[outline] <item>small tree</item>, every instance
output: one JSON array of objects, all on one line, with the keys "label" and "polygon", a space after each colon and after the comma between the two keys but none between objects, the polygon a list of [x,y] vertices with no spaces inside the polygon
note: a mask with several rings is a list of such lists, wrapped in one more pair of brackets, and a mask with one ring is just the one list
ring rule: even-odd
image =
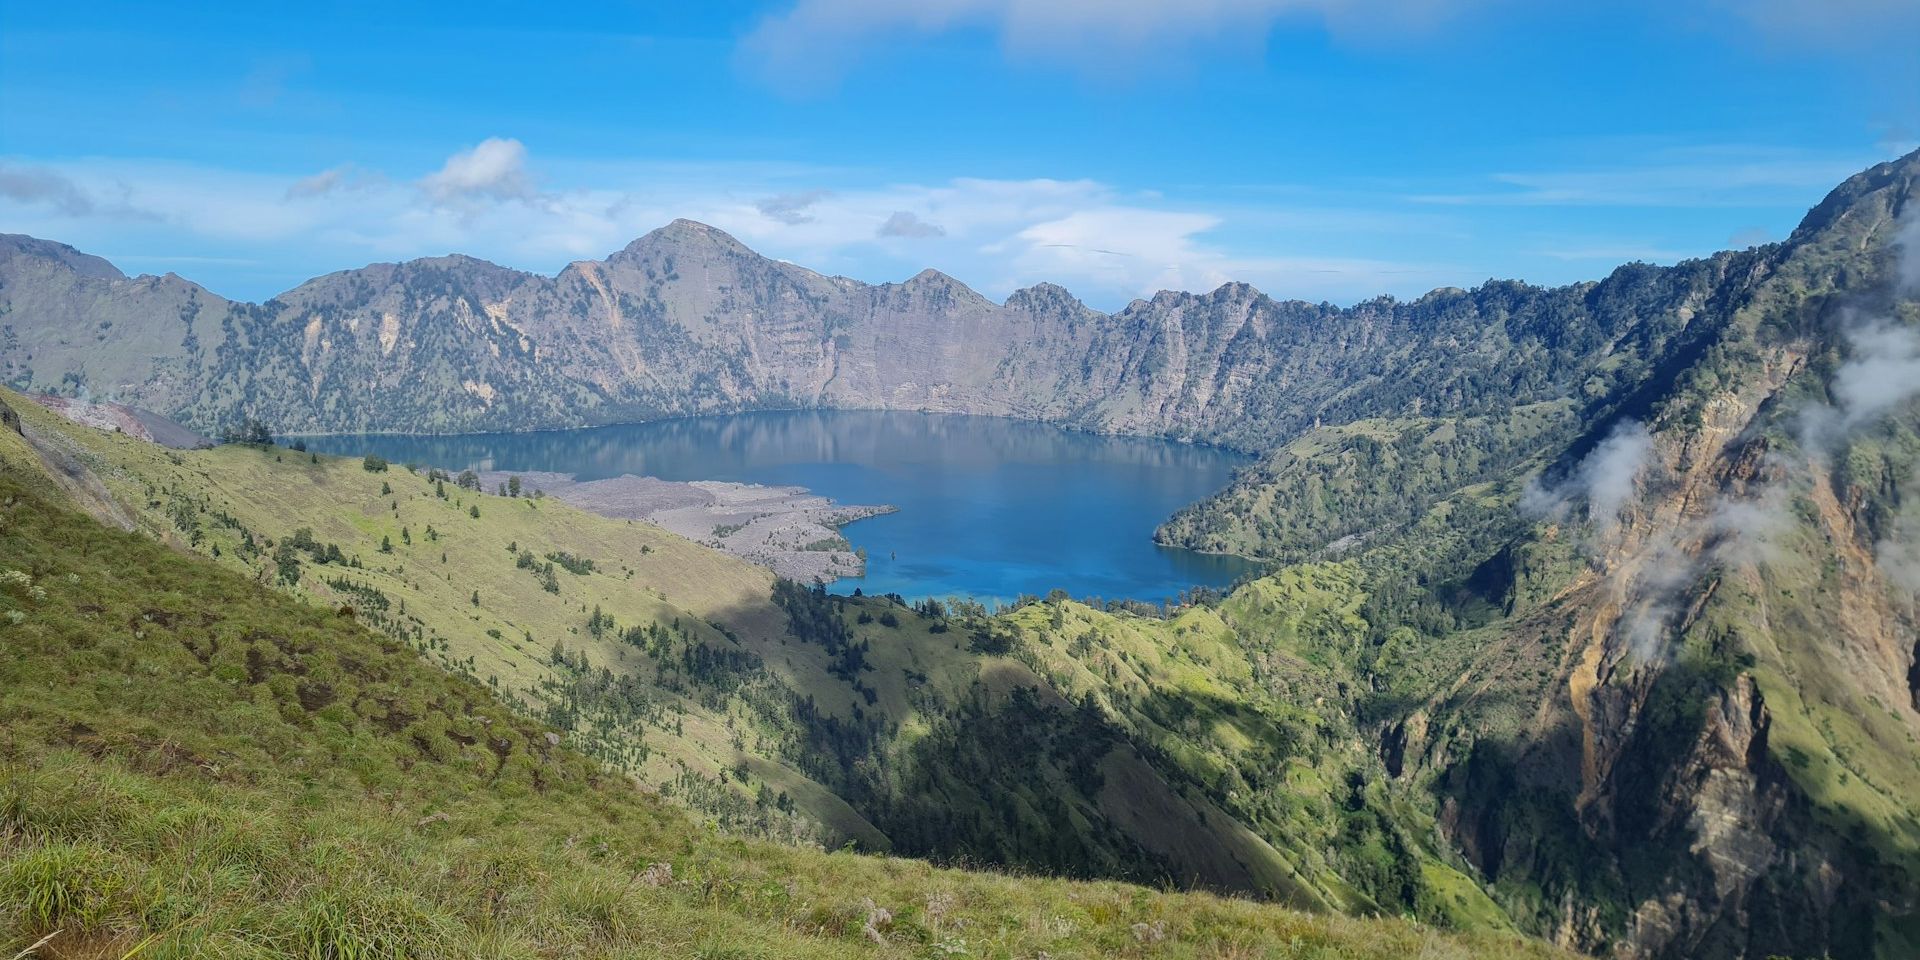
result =
[{"label": "small tree", "polygon": [[276,549],[274,556],[278,576],[281,581],[290,585],[297,583],[301,574],[300,563],[294,545],[283,539]]},{"label": "small tree", "polygon": [[378,551],[382,553],[389,554],[393,553],[393,547],[390,538],[384,534]]},{"label": "small tree", "polygon": [[469,507],[469,514],[471,518],[478,519],[481,514],[478,505],[474,504]]},{"label": "small tree", "polygon": [[273,432],[264,422],[252,417],[246,417],[240,424],[228,426],[221,431],[220,439],[224,442],[260,446],[270,446],[273,441]]},{"label": "small tree", "polygon": [[364,456],[362,466],[365,471],[375,473],[383,473],[389,470],[389,462],[384,458],[374,454],[368,454]]},{"label": "small tree", "polygon": [[508,477],[507,486],[509,495],[516,497],[520,496],[522,491],[522,480],[516,475]]}]

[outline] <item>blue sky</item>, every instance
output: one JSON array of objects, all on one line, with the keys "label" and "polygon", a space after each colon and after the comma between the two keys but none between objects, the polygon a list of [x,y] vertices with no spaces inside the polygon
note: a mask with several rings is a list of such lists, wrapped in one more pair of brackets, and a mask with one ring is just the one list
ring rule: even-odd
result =
[{"label": "blue sky", "polygon": [[227,296],[260,300],[316,274],[377,261],[460,252],[550,274],[571,260],[601,257],[676,216],[714,223],[766,254],[867,281],[897,280],[935,266],[994,296],[1047,279],[1108,310],[1160,288],[1205,289],[1235,278],[1282,297],[1343,302],[1510,276],[1545,284],[1600,277],[1624,260],[1665,262],[1780,237],[1837,181],[1920,140],[1920,0],[1571,0],[1555,4],[1500,0],[781,0],[766,3],[404,4],[156,4],[0,2],[0,230],[55,238],[112,258],[129,273],[177,271]]}]

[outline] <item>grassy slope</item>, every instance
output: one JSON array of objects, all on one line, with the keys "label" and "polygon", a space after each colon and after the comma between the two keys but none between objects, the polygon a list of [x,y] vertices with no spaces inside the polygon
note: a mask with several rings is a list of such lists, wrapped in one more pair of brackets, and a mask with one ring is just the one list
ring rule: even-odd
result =
[{"label": "grassy slope", "polygon": [[1366,597],[1357,570],[1348,564],[1290,567],[1244,586],[1217,607],[1192,607],[1167,620],[1111,613],[1068,602],[1029,605],[1005,618],[1019,632],[1024,657],[1069,697],[1091,696],[1138,742],[1150,745],[1165,766],[1180,771],[1197,806],[1247,825],[1273,849],[1288,878],[1276,886],[1303,886],[1325,906],[1356,913],[1380,910],[1382,904],[1355,886],[1356,876],[1380,866],[1383,876],[1393,870],[1372,858],[1398,859],[1429,882],[1413,903],[1397,905],[1458,926],[1508,929],[1507,918],[1462,871],[1464,864],[1433,839],[1432,823],[1381,774],[1371,741],[1360,732],[1349,688],[1365,625],[1355,614]]},{"label": "grassy slope", "polygon": [[[787,641],[784,614],[769,601],[771,573],[649,526],[599,517],[555,501],[491,496],[440,484],[400,467],[369,473],[358,461],[239,446],[179,452],[69,424],[27,401],[13,403],[42,445],[88,467],[143,532],[218,556],[222,566],[266,584],[279,578],[271,545],[307,527],[317,542],[336,544],[360,568],[305,562],[296,590],[322,604],[367,606],[366,597],[332,587],[327,580],[341,577],[380,592],[409,643],[430,653],[438,662],[488,683],[510,698],[538,704],[543,685],[557,678],[550,652],[556,643],[598,665],[655,680],[655,665],[616,638],[589,636],[584,625],[595,607],[622,624],[679,623],[693,641],[751,651],[831,714],[846,715],[857,701],[853,692],[826,672],[824,652]],[[646,759],[621,758],[643,781],[662,786],[685,768],[716,781],[748,757],[731,744],[729,716],[688,696],[667,696],[661,721],[649,729],[624,728],[618,739],[647,744]],[[836,797],[785,764],[755,755],[758,778],[792,794],[829,843],[853,838],[884,849],[886,839]],[[598,569],[582,576],[558,569],[559,594],[546,592],[535,573],[518,567],[509,544],[541,557],[559,551],[594,560]]]},{"label": "grassy slope", "polygon": [[[86,466],[140,530],[217,556],[220,565],[263,584],[277,583],[274,542],[303,527],[362,566],[303,562],[295,591],[329,606],[367,607],[366,597],[327,585],[341,576],[390,598],[386,624],[415,649],[538,710],[557,699],[542,688],[563,677],[550,654],[555,641],[593,666],[640,680],[658,711],[571,725],[569,739],[734,828],[889,850],[890,838],[839,795],[859,783],[815,781],[796,768],[792,717],[755,709],[730,689],[668,689],[659,661],[616,639],[589,636],[584,623],[596,607],[624,625],[681,623],[697,643],[759,655],[784,689],[813,699],[827,716],[879,724],[882,790],[989,819],[1010,802],[1022,823],[988,847],[923,838],[909,845],[915,853],[1017,863],[1027,855],[1017,837],[1058,832],[1043,808],[1065,803],[1072,830],[1100,846],[1141,847],[1167,878],[1214,888],[1256,891],[1299,906],[1373,912],[1381,907],[1342,879],[1323,849],[1340,838],[1329,795],[1368,753],[1344,722],[1328,728],[1344,755],[1322,764],[1292,761],[1286,814],[1264,812],[1209,789],[1226,770],[1265,762],[1253,743],[1276,732],[1266,717],[1283,701],[1265,694],[1240,718],[1173,737],[1146,713],[1215,709],[1255,693],[1247,654],[1231,634],[1286,614],[1251,611],[1234,627],[1216,618],[1168,623],[1071,606],[1071,622],[1038,625],[1027,612],[1009,619],[1027,652],[1019,659],[976,652],[964,626],[936,635],[929,621],[878,597],[842,606],[837,614],[854,637],[872,645],[859,683],[873,694],[871,704],[829,669],[825,650],[794,638],[768,594],[772,579],[760,569],[643,525],[601,518],[555,502],[481,495],[449,485],[443,500],[430,480],[399,467],[370,473],[357,461],[242,447],[180,453],[71,425],[31,404],[17,404],[45,456]],[[970,699],[977,685],[997,710],[1013,688],[1030,689],[1055,706],[1098,691],[1106,718],[1128,734],[1099,760],[1104,782],[1087,792],[1040,769],[987,790],[956,782],[944,750],[967,748],[926,739]],[[591,574],[557,573],[558,595],[515,564],[509,543],[540,557],[558,550],[597,560]],[[1080,853],[1034,865],[1104,875],[1137,876],[1126,860],[1088,865]],[[1459,924],[1480,924],[1483,912],[1436,904],[1422,915]],[[762,785],[795,801],[793,818],[752,802]],[[1112,640],[1071,650],[1071,637],[1091,632]],[[1123,672],[1088,670],[1117,656],[1134,663]],[[1428,870],[1450,870],[1432,851],[1420,852]],[[1208,638],[1202,661],[1189,660],[1203,631]],[[901,810],[889,829],[924,818]]]},{"label": "grassy slope", "polygon": [[0,433],[0,725],[0,949],[9,955],[53,932],[42,957],[317,956],[920,956],[964,947],[970,955],[1432,957],[1548,955],[1546,949],[1505,938],[1458,939],[1402,923],[1328,918],[1202,895],[934,869],[922,863],[754,843],[690,828],[682,816],[510,710],[479,683],[439,669],[349,617],[298,602],[213,563],[104,526],[51,497],[19,437]]}]

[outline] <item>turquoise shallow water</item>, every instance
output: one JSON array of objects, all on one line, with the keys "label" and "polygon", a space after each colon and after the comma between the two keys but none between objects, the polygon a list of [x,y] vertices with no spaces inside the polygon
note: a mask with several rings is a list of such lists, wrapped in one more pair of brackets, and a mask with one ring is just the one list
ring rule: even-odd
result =
[{"label": "turquoise shallow water", "polygon": [[893,503],[900,512],[855,522],[843,530],[848,540],[870,552],[867,576],[835,583],[837,592],[898,593],[911,598],[965,596],[987,601],[1064,589],[1073,596],[1159,601],[1196,585],[1223,586],[1252,568],[1246,561],[1158,547],[1150,540],[1153,528],[1175,510],[1222,488],[1245,459],[1231,452],[1164,441],[1096,436],[1002,418],[899,412],[795,411],[718,416],[552,432],[442,436],[337,436],[307,439],[316,451],[352,455],[376,453],[394,461],[444,467],[567,472],[588,480],[630,473],[679,480],[708,479],[803,486],[843,503]]}]

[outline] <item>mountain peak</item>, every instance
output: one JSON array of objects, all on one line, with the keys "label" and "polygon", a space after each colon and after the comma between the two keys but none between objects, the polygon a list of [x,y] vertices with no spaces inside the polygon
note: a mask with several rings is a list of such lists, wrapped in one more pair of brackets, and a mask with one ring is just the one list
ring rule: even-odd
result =
[{"label": "mountain peak", "polygon": [[78,275],[98,279],[116,280],[125,279],[125,274],[104,258],[84,253],[66,244],[22,234],[0,234],[0,260],[19,255],[57,262]]},{"label": "mountain peak", "polygon": [[1814,241],[1822,233],[1845,227],[1849,221],[1870,220],[1895,216],[1906,207],[1920,187],[1920,149],[1901,157],[1878,164],[1852,176],[1835,188],[1803,218],[1788,240],[1789,244],[1802,244]]},{"label": "mountain peak", "polygon": [[686,218],[678,218],[629,243],[616,257],[623,255],[636,256],[655,250],[678,250],[699,249],[737,253],[754,254],[752,250],[728,233],[710,225]]},{"label": "mountain peak", "polygon": [[934,268],[926,268],[904,282],[903,285],[921,285],[942,283],[955,284],[961,284],[958,280]]},{"label": "mountain peak", "polygon": [[896,286],[901,290],[924,296],[941,296],[986,304],[992,302],[960,280],[933,268],[927,268]]},{"label": "mountain peak", "polygon": [[1015,291],[1006,298],[1005,306],[1011,309],[1020,309],[1032,311],[1065,305],[1076,308],[1084,308],[1084,304],[1067,289],[1061,285],[1049,282],[1040,282]]}]

